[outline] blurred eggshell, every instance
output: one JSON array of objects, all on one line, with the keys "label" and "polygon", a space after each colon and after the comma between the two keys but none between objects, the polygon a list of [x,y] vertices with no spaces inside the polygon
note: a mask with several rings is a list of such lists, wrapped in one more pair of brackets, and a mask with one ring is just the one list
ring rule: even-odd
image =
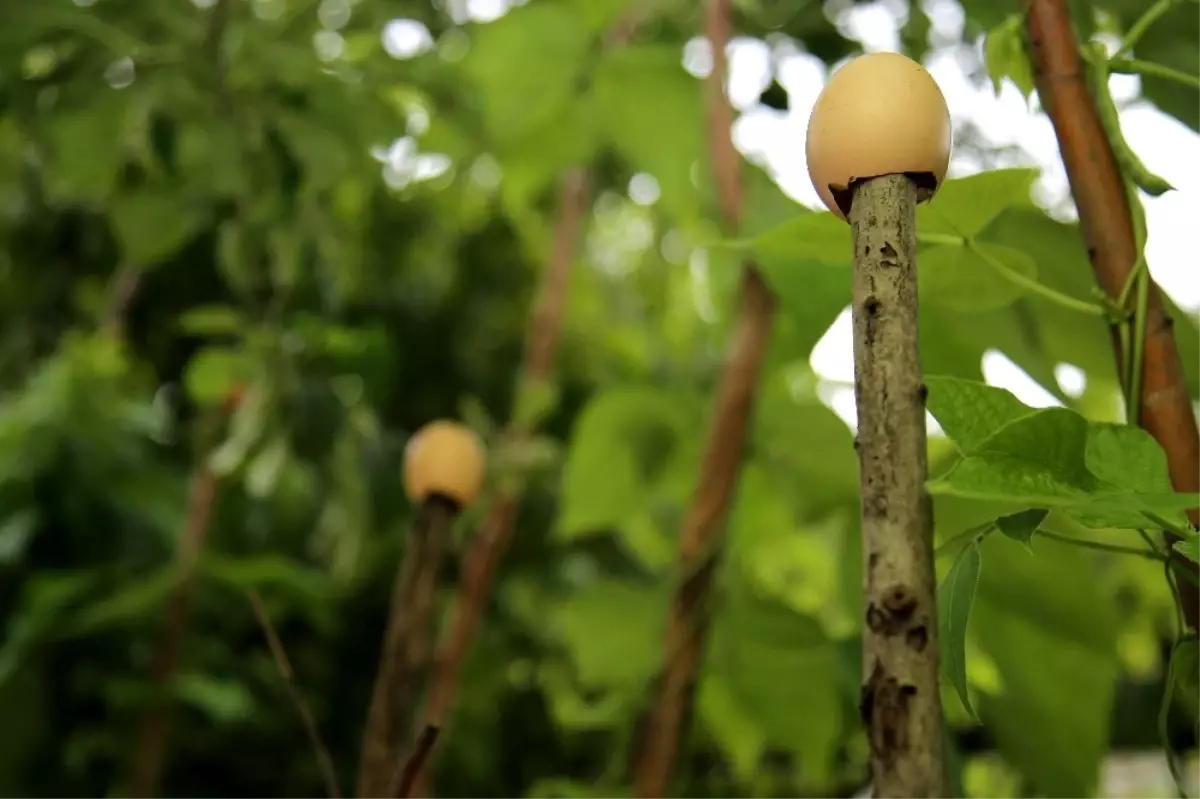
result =
[{"label": "blurred eggshell", "polygon": [[473,430],[461,424],[446,420],[438,420],[425,425],[409,440],[404,453],[404,488],[409,499],[418,504],[435,495],[441,495],[454,501],[462,509],[473,503],[481,490],[485,475],[486,456],[482,442]]}]

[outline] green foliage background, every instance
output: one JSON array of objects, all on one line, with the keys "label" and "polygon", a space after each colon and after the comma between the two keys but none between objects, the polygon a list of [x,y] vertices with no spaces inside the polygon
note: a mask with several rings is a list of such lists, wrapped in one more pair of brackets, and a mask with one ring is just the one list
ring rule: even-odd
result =
[{"label": "green foliage background", "polygon": [[[555,405],[542,422],[552,462],[532,479],[485,630],[474,649],[438,776],[439,796],[603,796],[621,792],[634,728],[656,668],[677,530],[691,487],[733,307],[738,252],[720,243],[705,156],[701,83],[682,68],[681,49],[700,27],[699,3],[648,1],[633,45],[605,51],[601,38],[632,0],[530,0],[494,22],[457,24],[446,7],[407,0],[224,0],[213,3],[39,0],[0,7],[0,614],[0,792],[9,795],[121,795],[183,517],[188,483],[220,400],[235,384],[248,389],[212,460],[223,476],[179,680],[167,795],[318,795],[319,774],[242,591],[262,592],[349,788],[393,578],[412,511],[399,488],[401,451],[410,432],[433,418],[459,416],[483,428],[510,416],[528,306],[548,253],[558,173],[575,163],[591,165],[594,189],[569,293]],[[1108,751],[1159,746],[1157,719],[1176,618],[1160,563],[1036,538],[1035,528],[1137,547],[1128,514],[1175,513],[1155,442],[1103,425],[1121,419],[1110,341],[1103,319],[1064,309],[994,268],[1087,301],[1093,282],[1077,226],[1053,220],[1029,199],[1034,172],[1014,168],[950,182],[921,213],[920,230],[944,237],[922,249],[922,360],[931,380],[930,406],[949,436],[930,439],[939,544],[973,529],[982,533],[938,560],[944,591],[945,697],[955,787],[969,795],[1089,796]],[[739,242],[752,247],[781,303],[730,529],[717,617],[680,784],[682,795],[849,795],[864,782],[866,750],[857,715],[860,607],[856,464],[851,431],[819,398],[808,354],[850,299],[845,225],[796,205],[760,169],[746,164],[748,210]],[[856,51],[814,2],[738,1],[739,34],[790,39],[830,64]],[[967,42],[989,31],[987,71],[1031,89],[1009,2],[964,0]],[[1191,73],[1200,71],[1196,4],[1181,3],[1148,32],[1136,55]],[[1036,414],[978,386],[982,353],[999,349],[1067,406]],[[1145,9],[1136,0],[1107,0],[1077,9],[1083,31],[1121,34]],[[424,23],[437,45],[411,59],[388,56],[380,32],[395,18]],[[1167,727],[1176,748],[1196,747],[1195,660]],[[1144,96],[1195,129],[1196,93],[1146,78]],[[1175,310],[1191,394],[1200,393],[1198,320]],[[449,169],[420,181],[390,147],[445,155]],[[927,51],[929,20],[914,2],[901,38],[914,58]],[[654,175],[661,198],[645,207],[626,196],[631,176]],[[1053,375],[1060,362],[1087,372],[1083,396],[1065,395]],[[138,283],[126,308],[119,291]]]}]

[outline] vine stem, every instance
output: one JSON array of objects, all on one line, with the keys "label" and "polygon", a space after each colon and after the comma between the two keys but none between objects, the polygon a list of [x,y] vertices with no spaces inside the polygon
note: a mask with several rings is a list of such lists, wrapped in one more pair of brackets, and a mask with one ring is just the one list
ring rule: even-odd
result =
[{"label": "vine stem", "polygon": [[[775,312],[775,299],[751,262],[743,264],[738,311],[727,360],[719,380],[713,417],[708,430],[697,483],[679,534],[677,561],[677,584],[669,606],[662,646],[662,667],[656,693],[640,735],[633,767],[634,790],[639,797],[661,797],[667,795],[682,737],[692,714],[697,670],[702,659],[709,626],[713,578],[719,562],[723,538],[723,525],[732,499],[755,400],[756,387],[769,340]],[[705,84],[709,154],[722,220],[728,233],[736,234],[742,215],[741,159],[732,142],[733,111],[725,91],[726,47],[730,36],[732,10],[730,0],[709,0],[705,14],[705,30],[714,63]]]},{"label": "vine stem", "polygon": [[1141,549],[1078,538],[1057,533],[1043,529],[1038,529],[1035,535],[1070,545],[1118,554],[1130,555],[1161,562],[1167,561],[1167,556],[1151,549]]},{"label": "vine stem", "polygon": [[925,423],[925,390],[918,355],[918,297],[916,259],[916,186],[908,177],[896,173],[854,184],[849,218],[853,236],[854,271],[852,297],[857,441],[861,486],[860,494],[866,624],[863,633],[863,678],[859,711],[867,731],[874,796],[939,797],[947,795],[939,674],[936,584],[932,538],[932,503],[925,487],[928,472]]},{"label": "vine stem", "polygon": [[1113,57],[1124,56],[1131,52],[1137,43],[1150,27],[1175,4],[1177,0],[1159,0],[1149,7],[1130,29],[1122,40],[1116,52]]},{"label": "vine stem", "polygon": [[[1140,258],[1125,181],[1086,80],[1086,74],[1066,0],[1025,0],[1026,37],[1038,91],[1055,132],[1080,220],[1080,227],[1097,281],[1109,297],[1117,299]],[[1157,440],[1166,453],[1171,481],[1176,492],[1200,492],[1200,437],[1170,319],[1158,290],[1149,279],[1145,280],[1144,311],[1135,322],[1143,327],[1141,395],[1133,417]],[[1195,629],[1200,621],[1200,592],[1183,590],[1176,592],[1190,628]],[[1170,6],[1169,0],[1160,0],[1126,36],[1128,46]],[[1113,335],[1119,374],[1126,374],[1133,341],[1124,346],[1119,333],[1121,325],[1114,325]],[[1181,554],[1173,553],[1174,563],[1196,575],[1197,566]],[[1193,508],[1187,512],[1193,526],[1200,522],[1200,512]],[[1168,531],[1167,540],[1171,543],[1179,539]]]},{"label": "vine stem", "polygon": [[1152,77],[1172,81],[1188,88],[1200,89],[1200,77],[1163,65],[1136,59],[1122,58],[1114,58],[1109,61],[1109,67],[1112,72],[1122,74],[1134,74],[1146,77]]}]

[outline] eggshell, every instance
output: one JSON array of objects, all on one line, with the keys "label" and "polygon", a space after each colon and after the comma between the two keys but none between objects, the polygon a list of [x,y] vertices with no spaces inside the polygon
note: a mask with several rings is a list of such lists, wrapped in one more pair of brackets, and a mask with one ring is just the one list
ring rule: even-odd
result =
[{"label": "eggshell", "polygon": [[[812,183],[826,206],[838,217],[847,218],[835,198],[835,191],[847,189],[853,180],[899,173],[918,175],[918,201],[929,200],[945,178],[951,149],[951,124],[947,103],[934,78],[918,63],[898,53],[871,53],[856,58],[835,71],[818,97],[809,120],[806,141],[806,157]],[[842,197],[848,208],[848,195]]]},{"label": "eggshell", "polygon": [[411,502],[422,503],[434,494],[445,496],[464,508],[473,502],[481,490],[485,475],[486,457],[483,445],[478,436],[469,428],[453,421],[437,420],[422,427],[409,441],[404,451],[404,488]]}]

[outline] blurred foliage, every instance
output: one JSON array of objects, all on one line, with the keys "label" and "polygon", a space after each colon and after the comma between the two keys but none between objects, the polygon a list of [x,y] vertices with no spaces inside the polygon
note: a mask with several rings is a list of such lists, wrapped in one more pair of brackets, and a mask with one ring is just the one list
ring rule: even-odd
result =
[{"label": "blurred foliage", "polygon": [[[620,794],[634,733],[659,656],[658,632],[674,577],[674,536],[687,503],[733,306],[737,253],[719,239],[707,173],[701,85],[680,58],[699,23],[699,5],[675,0],[648,1],[632,45],[606,50],[602,39],[632,0],[530,0],[489,23],[470,21],[463,0],[192,0],[39,0],[0,7],[0,310],[8,321],[0,347],[0,603],[6,628],[0,660],[0,742],[0,791],[6,795],[120,795],[137,716],[151,695],[146,679],[193,473],[214,426],[221,439],[209,462],[222,476],[180,675],[165,792],[170,795],[316,796],[320,775],[242,591],[261,591],[349,789],[393,577],[412,510],[399,489],[401,450],[410,431],[436,417],[509,418],[527,311],[549,249],[557,174],[574,163],[591,164],[594,194],[569,298],[555,405],[543,428],[562,445],[561,466],[531,482],[486,628],[475,646],[439,772],[438,795],[583,796]],[[752,247],[782,303],[730,526],[717,615],[682,778],[685,795],[849,795],[865,782],[866,745],[857,716],[860,609],[857,476],[851,429],[829,408],[807,358],[850,299],[845,226],[795,204],[762,169],[746,165],[748,211],[738,246]],[[922,212],[921,231],[959,238],[923,250],[922,355],[948,437],[930,439],[939,543],[1030,507],[1052,510],[1046,529],[1135,547],[1127,513],[1176,510],[1158,491],[1155,442],[1102,440],[1120,414],[1110,340],[1102,318],[1062,308],[1030,284],[1089,301],[1093,282],[1077,227],[1050,218],[1029,199],[1034,172],[1015,168],[950,182]],[[960,611],[947,613],[945,707],[954,783],[972,795],[1089,796],[1108,750],[1158,747],[1158,718],[1176,620],[1160,563],[1038,538],[1033,527],[1007,522],[938,563]],[[1124,498],[1100,517],[1041,494],[970,489],[971,443],[1005,400],[943,398],[981,378],[981,356],[999,350],[1066,405],[1051,427],[1072,465],[1059,500],[1134,470],[1150,483],[1116,483]],[[832,63],[858,51],[828,16],[852,4],[739,0],[737,31]],[[1014,2],[965,0],[965,47],[979,82],[1008,77],[1029,90]],[[1197,73],[1196,4],[1180,3],[1138,43],[1136,57]],[[1196,746],[1194,646],[1165,727],[1175,748]],[[1106,0],[1076,10],[1085,31],[1121,35],[1143,11],[1143,2]],[[1147,77],[1144,97],[1196,129],[1195,93]],[[1200,340],[1194,316],[1176,312],[1176,330],[1195,397]],[[932,48],[927,6],[911,5],[901,34],[916,57]],[[1084,370],[1087,390],[1070,396],[1054,376],[1060,363]],[[627,189],[634,177],[656,187],[656,200],[635,203]],[[232,390],[244,399],[227,424],[216,411]],[[782,83],[770,81],[764,103],[778,108]],[[1142,460],[1095,460],[1102,448]],[[1050,448],[1040,427],[1021,434]]]}]

